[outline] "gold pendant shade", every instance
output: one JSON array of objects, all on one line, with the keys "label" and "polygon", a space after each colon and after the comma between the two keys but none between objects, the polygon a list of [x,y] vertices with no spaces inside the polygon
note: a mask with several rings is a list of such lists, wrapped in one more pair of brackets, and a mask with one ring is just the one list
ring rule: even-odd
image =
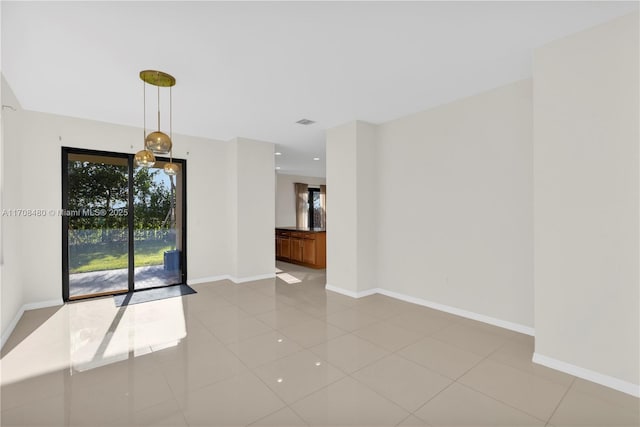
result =
[{"label": "gold pendant shade", "polygon": [[176,176],[179,170],[179,165],[176,163],[171,162],[165,164],[164,169],[165,173],[170,176]]},{"label": "gold pendant shade", "polygon": [[156,154],[169,154],[172,148],[172,143],[171,139],[168,135],[160,131],[156,131],[149,134],[145,139],[145,147],[149,150]]},{"label": "gold pendant shade", "polygon": [[[178,165],[172,162],[172,88],[176,82],[174,77],[164,72],[153,70],[145,70],[140,72],[140,77],[143,82],[143,86],[144,142],[144,148],[135,155],[135,162],[137,166],[144,167],[151,167],[156,163],[155,154],[165,155],[169,153],[170,159],[164,168],[166,174],[173,176],[178,172]],[[146,85],[149,84],[157,87],[157,131],[150,132],[147,136],[146,121]],[[160,125],[160,87],[165,88],[169,88],[169,135],[162,131]]]},{"label": "gold pendant shade", "polygon": [[134,158],[136,166],[146,167],[148,168],[153,166],[156,160],[154,155],[152,151],[145,149],[136,153]]}]

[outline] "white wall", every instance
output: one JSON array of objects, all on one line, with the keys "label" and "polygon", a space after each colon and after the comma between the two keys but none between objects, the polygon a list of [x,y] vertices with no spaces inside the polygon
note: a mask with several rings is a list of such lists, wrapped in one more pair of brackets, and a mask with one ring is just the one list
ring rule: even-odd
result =
[{"label": "white wall", "polygon": [[319,177],[313,177],[276,173],[276,226],[281,227],[296,226],[296,208],[295,204],[296,200],[294,188],[294,183],[305,183],[311,186],[326,185],[326,179]]},{"label": "white wall", "polygon": [[[188,279],[190,283],[226,276],[234,278],[274,272],[273,230],[275,189],[272,144],[245,140],[225,142],[174,134],[174,157],[187,159],[187,259]],[[26,111],[22,111],[20,121],[13,119],[5,131],[3,164],[6,181],[3,196],[3,208],[56,209],[61,208],[61,146],[133,153],[142,147],[141,129],[100,122]],[[44,302],[61,302],[62,287],[61,268],[61,218],[56,216],[11,218],[4,223],[3,241],[6,257],[3,265],[2,328],[3,334],[22,305]],[[233,199],[239,201],[233,208],[228,202]],[[228,161],[233,154],[235,163]]]},{"label": "white wall", "polygon": [[326,144],[327,173],[327,289],[353,296],[365,295],[377,288],[376,271],[376,255],[377,241],[375,208],[377,197],[377,192],[374,184],[376,169],[376,126],[365,122],[356,121],[328,130]]},{"label": "white wall", "polygon": [[582,369],[605,375],[621,381],[618,388],[639,393],[640,367],[639,186],[639,75],[638,13],[636,13],[554,42],[537,50],[534,57],[535,179],[535,301],[536,356],[553,359],[546,362],[571,364],[579,376]]},{"label": "white wall", "polygon": [[326,153],[327,189],[331,188],[331,202],[327,201],[326,237],[327,263],[326,276],[327,288],[335,290],[341,289],[354,295],[357,291],[357,191],[355,166],[356,162],[356,121],[326,131]]},{"label": "white wall", "polygon": [[[378,215],[378,190],[375,184],[378,171],[377,156],[377,126],[361,121],[356,121],[356,151],[357,231],[357,291],[361,293],[378,287],[378,270],[371,267],[378,265],[377,259],[378,243],[378,225],[377,221]],[[326,202],[329,207],[330,202]]]},{"label": "white wall", "polygon": [[532,97],[531,80],[524,80],[477,95],[380,125],[378,131],[378,262],[379,286],[384,289],[528,328],[533,326],[533,294]]},{"label": "white wall", "polygon": [[275,277],[275,242],[274,238],[275,208],[275,186],[273,144],[242,138],[237,138],[231,142],[234,146],[236,167],[237,191],[236,207],[237,254],[234,277],[237,281],[244,281],[260,277]]},{"label": "white wall", "polygon": [[[2,344],[8,337],[4,334],[23,304],[23,294],[21,284],[21,270],[19,266],[22,254],[20,240],[20,218],[7,216],[0,216],[1,231],[0,266],[0,321],[2,336]],[[1,82],[1,93],[2,105],[13,106],[17,110],[4,109],[0,112],[1,124],[0,142],[1,146],[0,162],[1,166],[1,199],[2,209],[15,206],[19,206],[21,197],[18,184],[20,172],[17,164],[6,159],[17,158],[21,146],[14,144],[8,144],[4,141],[14,140],[21,130],[23,111],[2,75]]]}]

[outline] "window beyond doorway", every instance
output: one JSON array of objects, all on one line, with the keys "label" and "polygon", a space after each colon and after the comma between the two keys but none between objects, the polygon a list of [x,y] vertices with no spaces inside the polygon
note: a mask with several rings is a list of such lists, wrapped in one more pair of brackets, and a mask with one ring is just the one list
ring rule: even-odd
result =
[{"label": "window beyond doorway", "polygon": [[322,218],[320,198],[320,188],[308,188],[308,202],[309,206],[308,213],[309,217],[308,222],[310,229],[321,227],[322,222]]}]

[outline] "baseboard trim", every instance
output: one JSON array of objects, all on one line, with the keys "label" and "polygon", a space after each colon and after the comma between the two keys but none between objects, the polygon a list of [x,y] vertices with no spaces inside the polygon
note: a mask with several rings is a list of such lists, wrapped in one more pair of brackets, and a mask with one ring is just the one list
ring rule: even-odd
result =
[{"label": "baseboard trim", "polygon": [[334,292],[347,296],[354,298],[360,298],[379,293],[379,289],[375,288],[363,291],[357,292],[341,288],[327,283],[325,286],[325,289]]},{"label": "baseboard trim", "polygon": [[54,299],[56,300],[51,300],[32,303],[26,304],[23,307],[25,312],[26,311],[36,309],[51,307],[56,306],[60,306],[64,305],[62,299]]},{"label": "baseboard trim", "polygon": [[533,362],[580,378],[605,386],[636,397],[640,398],[640,385],[631,383],[620,379],[603,374],[546,356],[534,352],[532,360]]},{"label": "baseboard trim", "polygon": [[24,313],[24,306],[21,306],[18,311],[12,320],[9,325],[3,333],[0,339],[0,350],[3,348],[6,342],[9,338],[13,332],[19,321]]},{"label": "baseboard trim", "polygon": [[230,276],[228,275],[221,275],[217,276],[212,276],[195,279],[191,280],[187,280],[187,284],[190,285],[200,284],[205,283],[218,281],[225,280],[231,280]]},{"label": "baseboard trim", "polygon": [[25,311],[36,309],[63,305],[62,299],[58,299],[54,300],[50,300],[26,304],[22,305],[6,329],[2,334],[0,338],[0,350],[3,348],[6,342],[9,338],[23,315]]},{"label": "baseboard trim", "polygon": [[435,309],[441,311],[481,322],[527,335],[534,336],[535,334],[534,328],[524,325],[495,318],[466,310],[438,303],[387,290],[385,289],[377,289],[378,293],[400,300]]},{"label": "baseboard trim", "polygon": [[270,273],[259,275],[245,277],[241,277],[241,278],[230,276],[230,280],[237,284],[254,281],[275,278],[276,276],[275,272],[271,273]]},{"label": "baseboard trim", "polygon": [[375,294],[381,294],[396,299],[431,308],[441,311],[506,329],[532,336],[536,335],[535,334],[534,328],[527,326],[499,319],[446,305],[418,298],[381,288],[375,288],[360,292],[356,292],[335,286],[327,283],[324,289],[354,298],[360,298]]}]

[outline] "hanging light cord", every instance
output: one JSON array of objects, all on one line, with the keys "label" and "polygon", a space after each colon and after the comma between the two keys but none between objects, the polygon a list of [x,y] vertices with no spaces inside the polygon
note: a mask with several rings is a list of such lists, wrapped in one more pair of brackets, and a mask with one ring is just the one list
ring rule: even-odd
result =
[{"label": "hanging light cord", "polygon": [[146,149],[146,143],[145,145],[146,135],[146,84],[144,80],[143,81],[143,148]]},{"label": "hanging light cord", "polygon": [[160,132],[160,87],[158,84],[157,89],[157,98],[158,114],[158,132]]},{"label": "hanging light cord", "polygon": [[[173,144],[172,125],[172,88],[171,86],[169,87],[170,93],[170,139]],[[172,148],[171,146],[170,153],[170,163],[172,163]]]}]

